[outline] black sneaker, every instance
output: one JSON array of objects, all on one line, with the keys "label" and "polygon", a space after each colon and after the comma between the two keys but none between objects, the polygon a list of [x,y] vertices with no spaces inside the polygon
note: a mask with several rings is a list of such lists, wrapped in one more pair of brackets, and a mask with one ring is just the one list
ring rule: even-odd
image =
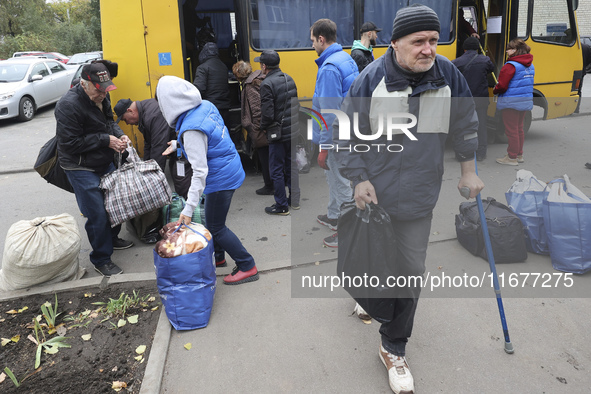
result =
[{"label": "black sneaker", "polygon": [[122,274],[123,270],[115,264],[111,262],[108,262],[108,263],[99,267],[94,267],[96,271],[103,275],[103,276],[108,277],[115,275]]},{"label": "black sneaker", "polygon": [[328,237],[324,238],[323,243],[325,246],[333,248],[338,248],[338,233],[336,233]]},{"label": "black sneaker", "polygon": [[262,188],[256,190],[256,194],[259,195],[274,195],[274,191],[273,187],[270,187],[266,186]]},{"label": "black sneaker", "polygon": [[116,238],[114,239],[113,240],[113,249],[116,250],[121,250],[129,248],[135,245],[135,244],[131,241],[124,240],[120,238]]},{"label": "black sneaker", "polygon": [[338,219],[331,219],[326,215],[318,215],[317,218],[318,223],[319,223],[330,228],[331,230],[336,231],[337,231]]},{"label": "black sneaker", "polygon": [[277,204],[274,204],[270,207],[266,207],[265,210],[266,213],[272,215],[279,215],[286,216],[290,214],[288,208],[286,207],[282,208],[277,206]]}]

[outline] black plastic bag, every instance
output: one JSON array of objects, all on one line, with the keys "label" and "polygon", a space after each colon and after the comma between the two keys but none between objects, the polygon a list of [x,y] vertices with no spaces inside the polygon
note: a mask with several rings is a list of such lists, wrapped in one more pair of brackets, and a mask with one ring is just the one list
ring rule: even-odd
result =
[{"label": "black plastic bag", "polygon": [[57,136],[54,136],[40,149],[39,154],[35,163],[34,168],[46,181],[67,191],[73,193],[74,190],[68,179],[66,174],[59,164],[57,148]]},{"label": "black plastic bag", "polygon": [[354,203],[345,203],[341,208],[341,215],[338,222],[339,238],[337,273],[341,279],[342,286],[360,305],[370,316],[379,322],[384,323],[391,321],[393,317],[394,305],[394,300],[398,295],[398,288],[385,286],[388,276],[396,276],[395,262],[396,250],[395,236],[390,217],[384,209],[374,204],[367,204],[365,210],[358,209]]}]

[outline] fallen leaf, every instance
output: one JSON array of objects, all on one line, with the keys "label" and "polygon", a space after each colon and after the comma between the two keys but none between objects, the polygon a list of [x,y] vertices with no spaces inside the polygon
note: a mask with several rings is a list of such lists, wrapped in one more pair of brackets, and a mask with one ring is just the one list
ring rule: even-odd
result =
[{"label": "fallen leaf", "polygon": [[10,344],[11,340],[6,338],[1,338],[1,346],[6,346],[9,342]]},{"label": "fallen leaf", "polygon": [[104,370],[105,369],[99,369],[99,371],[101,374]]},{"label": "fallen leaf", "polygon": [[141,345],[137,347],[135,351],[136,351],[137,354],[143,354],[145,352],[146,348],[146,346],[145,345]]},{"label": "fallen leaf", "polygon": [[138,315],[127,316],[127,321],[131,324],[137,324],[138,320]]},{"label": "fallen leaf", "polygon": [[157,299],[153,296],[150,297],[146,300],[149,302],[153,302]]},{"label": "fallen leaf", "polygon": [[36,345],[38,345],[38,342],[35,337],[34,338],[32,334],[30,334],[27,336],[27,340],[28,339],[34,343]]},{"label": "fallen leaf", "polygon": [[[71,311],[67,314],[72,315],[76,314],[75,313],[75,311]],[[71,304],[71,301],[70,302]]]},{"label": "fallen leaf", "polygon": [[158,310],[159,306],[158,306],[151,308],[151,311],[155,311]]},{"label": "fallen leaf", "polygon": [[16,343],[20,340],[20,335],[16,335],[12,337],[11,340],[12,341]]},{"label": "fallen leaf", "polygon": [[188,350],[190,350],[192,348],[192,344],[190,343],[188,343],[184,345],[184,348]]},{"label": "fallen leaf", "polygon": [[82,335],[81,338],[85,341],[87,341],[91,339],[91,334],[84,334],[86,335]]},{"label": "fallen leaf", "polygon": [[135,360],[140,361],[143,359],[143,355],[139,355],[139,356],[134,357]]},{"label": "fallen leaf", "polygon": [[17,311],[13,309],[13,310],[8,311],[5,313],[10,314],[16,314],[19,312]]},{"label": "fallen leaf", "polygon": [[92,312],[88,317],[92,319],[97,318],[99,314],[97,313],[99,312]]},{"label": "fallen leaf", "polygon": [[30,309],[26,306],[18,310],[18,313],[22,313],[24,311]]},{"label": "fallen leaf", "polygon": [[82,316],[88,316],[91,312],[91,311],[87,309],[88,310],[86,310],[82,312],[81,313]]},{"label": "fallen leaf", "polygon": [[5,320],[3,317],[1,320],[0,318],[0,323],[5,321]]},{"label": "fallen leaf", "polygon": [[112,385],[112,389],[113,389],[116,391],[121,391],[123,387],[124,388],[127,388],[127,386],[126,382],[116,381],[114,381]]},{"label": "fallen leaf", "polygon": [[112,370],[112,372],[116,372],[118,369],[118,368],[116,365]]},{"label": "fallen leaf", "polygon": [[0,374],[0,383],[1,383],[5,380],[6,376],[7,375],[3,372],[1,373]]},{"label": "fallen leaf", "polygon": [[439,232],[437,231],[432,233],[434,234],[432,235],[439,235]]},{"label": "fallen leaf", "polygon": [[368,324],[371,324],[371,320],[363,320],[362,319],[363,323],[370,325]]},{"label": "fallen leaf", "polygon": [[86,298],[93,297],[93,294],[91,293],[85,293],[84,296]]},{"label": "fallen leaf", "polygon": [[51,335],[55,333],[57,331],[56,328],[52,328],[48,330],[48,334]]},{"label": "fallen leaf", "polygon": [[120,319],[117,324],[117,327],[120,328],[126,325],[127,322],[123,319]]},{"label": "fallen leaf", "polygon": [[320,263],[321,262],[317,261],[315,263],[316,266],[320,265]]}]

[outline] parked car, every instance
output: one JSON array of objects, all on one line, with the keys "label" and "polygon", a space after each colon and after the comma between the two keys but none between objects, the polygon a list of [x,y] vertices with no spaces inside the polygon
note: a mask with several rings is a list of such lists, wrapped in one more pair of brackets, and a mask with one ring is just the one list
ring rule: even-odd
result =
[{"label": "parked car", "polygon": [[75,54],[69,59],[68,64],[70,66],[88,63],[94,60],[99,60],[103,58],[102,55],[102,51],[95,51],[97,52],[93,52],[79,53]]},{"label": "parked car", "polygon": [[56,60],[64,64],[67,64],[69,60],[69,57],[60,53],[56,52],[45,52],[40,55],[50,59]]},{"label": "parked car", "polygon": [[15,52],[13,55],[13,57],[17,57],[33,55],[39,55],[44,53],[41,51],[24,51],[22,52]]},{"label": "parked car", "polygon": [[74,69],[67,69],[62,63],[49,59],[30,57],[18,57],[0,61],[0,119],[17,117],[22,121],[28,121],[32,119],[38,109],[56,102],[69,90]]}]

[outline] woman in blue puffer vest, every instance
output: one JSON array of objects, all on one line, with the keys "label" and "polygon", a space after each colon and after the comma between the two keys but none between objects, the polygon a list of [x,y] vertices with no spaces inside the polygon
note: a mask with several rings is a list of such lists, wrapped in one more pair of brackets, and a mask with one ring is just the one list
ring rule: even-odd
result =
[{"label": "woman in blue puffer vest", "polygon": [[242,185],[245,175],[241,161],[218,109],[210,101],[202,100],[199,90],[192,84],[178,77],[164,76],[159,80],[156,90],[156,97],[161,111],[168,124],[177,131],[178,137],[163,154],[167,155],[176,152],[177,146],[181,149],[183,158],[187,158],[193,170],[187,201],[179,219],[179,223],[189,224],[194,210],[200,200],[201,194],[205,194],[205,219],[214,241],[216,267],[226,266],[225,252],[227,252],[237,264],[232,273],[224,278],[224,284],[238,284],[258,280],[259,276],[254,259],[244,247],[239,239],[225,224],[234,191]]},{"label": "woman in blue puffer vest", "polygon": [[498,84],[494,87],[493,94],[499,94],[496,109],[502,111],[502,118],[508,140],[507,156],[496,160],[498,164],[517,165],[524,162],[523,156],[524,134],[523,126],[526,113],[533,108],[533,97],[534,75],[533,57],[530,53],[530,47],[521,39],[513,39],[508,43],[507,50],[508,60],[499,73]]}]

